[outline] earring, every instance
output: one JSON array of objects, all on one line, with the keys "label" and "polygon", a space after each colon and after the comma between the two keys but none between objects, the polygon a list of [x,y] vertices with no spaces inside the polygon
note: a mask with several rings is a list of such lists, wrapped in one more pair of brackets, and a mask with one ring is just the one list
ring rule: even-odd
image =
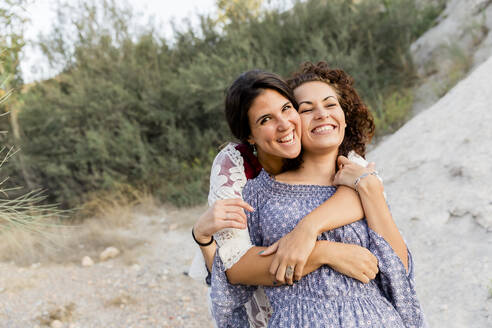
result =
[{"label": "earring", "polygon": [[255,144],[251,144],[251,145],[253,149],[252,151],[253,151],[254,156],[257,156],[257,152],[256,145]]}]

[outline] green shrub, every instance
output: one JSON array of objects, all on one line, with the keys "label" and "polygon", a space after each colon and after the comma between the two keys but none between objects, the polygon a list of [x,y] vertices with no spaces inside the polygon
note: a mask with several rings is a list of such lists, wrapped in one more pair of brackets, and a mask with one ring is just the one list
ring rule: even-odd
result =
[{"label": "green shrub", "polygon": [[411,113],[414,97],[411,89],[407,88],[391,92],[386,96],[381,96],[380,100],[382,103],[380,107],[383,110],[374,113],[374,117],[376,126],[376,137],[383,135],[380,131],[384,131],[384,133],[391,133],[397,130],[407,121]]},{"label": "green shrub", "polygon": [[443,51],[443,55],[441,59],[449,62],[446,74],[439,82],[434,85],[434,92],[439,98],[443,96],[461,80],[464,78],[472,66],[473,62],[473,56],[465,50],[456,42],[451,42],[451,43],[442,45]]}]

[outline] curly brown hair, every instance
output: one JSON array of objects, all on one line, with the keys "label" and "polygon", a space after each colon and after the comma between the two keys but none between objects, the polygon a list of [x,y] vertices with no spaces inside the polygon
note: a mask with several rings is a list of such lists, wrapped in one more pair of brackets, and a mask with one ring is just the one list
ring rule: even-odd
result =
[{"label": "curly brown hair", "polygon": [[[339,155],[347,156],[349,151],[353,150],[362,157],[365,157],[366,147],[374,135],[375,130],[375,126],[373,118],[368,108],[363,102],[353,86],[354,79],[341,69],[332,69],[326,62],[322,61],[315,64],[308,62],[302,64],[300,70],[292,74],[292,77],[286,80],[292,90],[307,82],[318,81],[324,82],[332,86],[338,96],[338,100],[344,113],[347,126],[345,130],[345,136],[339,148]],[[286,169],[292,169],[298,167],[301,163],[299,160],[288,163]]]}]

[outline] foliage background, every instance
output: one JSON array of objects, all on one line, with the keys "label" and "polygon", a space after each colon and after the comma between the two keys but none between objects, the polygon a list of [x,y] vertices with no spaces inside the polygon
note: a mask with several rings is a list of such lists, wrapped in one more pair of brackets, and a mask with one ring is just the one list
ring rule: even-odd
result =
[{"label": "foliage background", "polygon": [[220,145],[232,139],[223,116],[223,101],[226,88],[241,72],[255,68],[273,71],[287,77],[303,62],[324,60],[349,72],[355,79],[357,88],[371,108],[376,119],[379,136],[392,132],[404,122],[408,115],[412,100],[411,87],[415,80],[415,74],[409,51],[410,43],[429,28],[443,8],[441,1],[419,2],[404,0],[318,0],[298,1],[289,9],[266,7],[262,1],[219,0],[214,15],[200,17],[200,25],[175,31],[175,39],[165,40],[150,28],[134,31],[132,11],[114,1],[92,2],[85,1],[72,6],[59,6],[59,19],[51,33],[42,36],[40,45],[53,66],[63,67],[62,72],[52,79],[23,87],[14,65],[10,69],[16,78],[14,87],[23,88],[14,105],[18,116],[19,137],[11,133],[5,143],[21,146],[23,156],[9,162],[6,170],[16,183],[21,183],[31,189],[40,188],[47,190],[49,202],[56,202],[67,208],[74,207],[106,194],[135,189],[149,191],[163,201],[180,206],[201,203],[207,195],[210,165]]}]

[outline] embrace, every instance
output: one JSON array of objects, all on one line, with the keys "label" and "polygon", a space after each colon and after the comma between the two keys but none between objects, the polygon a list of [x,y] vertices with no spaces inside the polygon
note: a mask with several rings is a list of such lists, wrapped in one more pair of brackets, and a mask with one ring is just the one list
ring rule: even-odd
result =
[{"label": "embrace", "polygon": [[210,183],[209,208],[195,224],[192,233],[202,252],[202,270],[206,266],[209,272],[211,310],[216,326],[224,327],[427,327],[415,290],[412,257],[387,205],[382,182],[375,169],[375,165],[364,160],[366,146],[374,134],[374,124],[371,114],[353,87],[353,79],[341,69],[331,69],[324,61],[317,64],[306,63],[286,81],[275,74],[256,70],[241,74],[228,89],[225,102],[226,118],[232,133],[240,142],[230,143],[220,151],[213,163]]}]

